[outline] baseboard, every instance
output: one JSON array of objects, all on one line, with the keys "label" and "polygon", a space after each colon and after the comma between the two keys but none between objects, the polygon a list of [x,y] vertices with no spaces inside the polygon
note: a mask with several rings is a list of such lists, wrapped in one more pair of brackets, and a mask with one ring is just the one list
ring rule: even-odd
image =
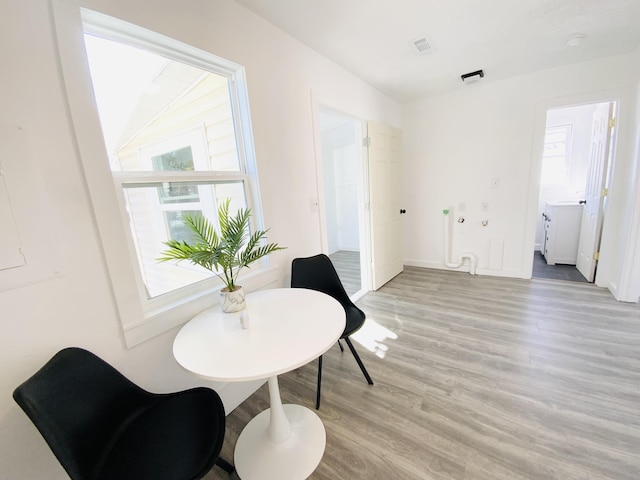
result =
[{"label": "baseboard", "polygon": [[[469,273],[470,269],[468,264],[466,264],[457,269],[448,268],[443,263],[435,262],[428,262],[416,260],[404,260],[404,265],[409,266],[432,269],[452,271],[456,272]],[[526,279],[530,279],[532,274],[525,275],[521,270],[495,270],[483,268],[476,268],[476,275]]]}]

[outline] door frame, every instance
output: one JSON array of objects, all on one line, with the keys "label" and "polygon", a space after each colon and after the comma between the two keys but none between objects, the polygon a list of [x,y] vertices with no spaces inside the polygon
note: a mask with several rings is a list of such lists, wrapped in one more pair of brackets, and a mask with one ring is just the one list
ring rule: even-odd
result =
[{"label": "door frame", "polygon": [[[604,102],[591,102],[561,107],[555,107],[547,110],[546,117],[545,132],[550,128],[571,127],[568,123],[558,123],[558,116],[567,122],[565,118],[567,109],[575,116],[576,109],[582,109],[580,117],[583,121],[588,122],[589,138],[577,144],[575,135],[571,139],[571,153],[569,153],[572,163],[577,157],[572,156],[578,151],[575,147],[580,145],[583,149],[583,162],[588,165],[586,174],[585,184],[588,188],[589,182],[588,176],[591,171],[593,159],[594,119],[599,108],[607,108],[607,124],[611,118],[617,119],[619,107],[618,101],[606,101]],[[586,280],[592,284],[596,274],[590,275],[581,270],[581,258],[579,246],[584,246],[587,239],[591,238],[596,251],[598,251],[602,234],[604,214],[604,202],[600,196],[601,186],[598,190],[600,204],[597,223],[593,235],[586,235],[584,217],[584,212],[581,212],[582,226],[577,233],[579,237],[578,246],[578,257],[574,265]],[[612,162],[610,161],[615,155],[615,148],[611,148],[612,132],[612,127],[608,124],[607,129],[607,144],[605,148],[605,157],[601,159],[602,165],[602,174],[598,178],[598,182],[606,183],[609,179],[609,168]],[[545,221],[536,229],[536,241],[542,232],[543,238],[541,250],[544,256],[546,240]],[[569,200],[574,198],[576,203],[580,200],[589,204],[588,194],[580,198],[568,197]],[[551,198],[547,194],[545,198],[539,198],[539,208],[541,200],[563,200],[563,197]],[[540,195],[546,188],[540,185]],[[541,221],[538,210],[537,222]],[[551,112],[556,112],[551,120]]]},{"label": "door frame", "polygon": [[[536,105],[533,137],[532,144],[532,159],[530,163],[529,182],[529,190],[526,214],[527,218],[522,263],[521,278],[530,279],[532,278],[539,199],[540,195],[540,179],[548,110],[588,104],[615,102],[618,116],[616,120],[620,121],[619,114],[623,99],[626,95],[620,90],[609,90],[611,91],[592,92],[576,96],[562,97],[540,101]],[[612,147],[614,152],[608,166],[608,185],[610,185],[614,175],[620,132],[619,128],[615,138],[615,143]],[[598,271],[596,271],[595,283],[600,286],[605,286],[598,283]],[[605,226],[604,222],[600,232],[604,232]],[[605,258],[600,262],[608,260]]]},{"label": "door frame", "polygon": [[[325,200],[322,142],[320,123],[320,115],[322,110],[331,112],[335,114],[352,120],[360,125],[360,131],[363,140],[367,135],[367,125],[366,121],[357,116],[343,110],[321,99],[319,94],[312,92],[311,98],[313,122],[313,130],[315,155],[317,203],[321,246],[322,252],[328,255],[328,237],[327,233]],[[351,296],[352,300],[356,300],[372,289],[371,226],[369,211],[369,185],[368,162],[368,152],[362,141],[356,145],[360,145],[360,163],[358,183],[358,210],[360,257],[361,285],[360,290]]]}]

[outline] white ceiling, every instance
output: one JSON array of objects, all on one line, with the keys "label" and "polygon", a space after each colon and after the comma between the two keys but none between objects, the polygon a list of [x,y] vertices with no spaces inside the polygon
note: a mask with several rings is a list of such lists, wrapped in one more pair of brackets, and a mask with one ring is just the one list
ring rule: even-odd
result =
[{"label": "white ceiling", "polygon": [[[485,74],[484,82],[506,78],[556,66],[634,51],[640,44],[640,0],[235,0],[240,4],[253,11],[303,43],[326,56],[399,102],[404,102],[465,87],[460,78],[461,74],[483,69]],[[433,47],[430,53],[420,54],[411,46],[414,40],[425,37]],[[574,47],[567,46],[567,38],[577,33],[585,35],[581,45]]]}]

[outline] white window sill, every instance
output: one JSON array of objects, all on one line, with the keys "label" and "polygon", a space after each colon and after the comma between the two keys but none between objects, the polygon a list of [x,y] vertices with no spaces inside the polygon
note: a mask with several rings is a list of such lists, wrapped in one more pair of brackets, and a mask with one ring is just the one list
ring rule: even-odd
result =
[{"label": "white window sill", "polygon": [[[168,305],[165,308],[146,313],[144,320],[123,327],[126,345],[130,348],[185,323],[203,310],[219,304],[219,288],[199,292]],[[266,268],[241,277],[242,284],[247,293],[267,288],[275,288],[281,286],[277,266]]]}]

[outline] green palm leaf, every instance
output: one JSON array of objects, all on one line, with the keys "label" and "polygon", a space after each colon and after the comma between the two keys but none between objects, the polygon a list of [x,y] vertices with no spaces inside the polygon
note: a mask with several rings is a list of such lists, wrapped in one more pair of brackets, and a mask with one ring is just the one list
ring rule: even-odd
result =
[{"label": "green palm leaf", "polygon": [[273,243],[261,245],[262,240],[266,237],[266,231],[257,231],[250,234],[250,221],[251,213],[250,209],[239,209],[234,216],[230,216],[229,212],[231,200],[227,199],[219,205],[218,213],[219,233],[207,218],[201,215],[189,215],[182,221],[192,233],[194,238],[192,242],[169,240],[162,243],[168,247],[157,260],[161,262],[187,260],[192,263],[211,271],[223,281],[227,289],[231,291],[235,289],[235,282],[241,269],[271,253],[285,248]]}]

